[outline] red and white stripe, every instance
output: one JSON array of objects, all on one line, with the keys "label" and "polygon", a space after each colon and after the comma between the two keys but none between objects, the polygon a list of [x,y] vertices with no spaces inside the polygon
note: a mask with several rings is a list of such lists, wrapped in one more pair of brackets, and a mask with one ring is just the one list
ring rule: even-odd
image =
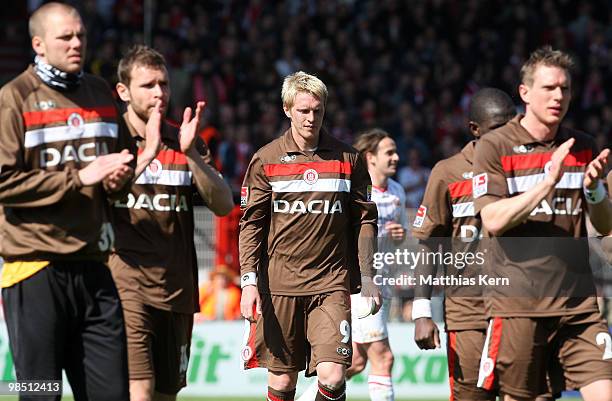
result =
[{"label": "red and white stripe", "polygon": [[452,212],[454,218],[467,217],[476,215],[475,214],[474,207],[474,203],[472,202],[465,202],[461,203],[453,204],[452,207],[453,211]]},{"label": "red and white stripe", "polygon": [[[510,195],[517,193],[525,192],[532,188],[539,183],[545,180],[546,176],[546,173],[539,173],[530,175],[514,177],[508,177],[507,180],[508,191]],[[565,172],[555,187],[558,189],[581,189],[583,185],[584,173],[582,172]]]},{"label": "red and white stripe", "polygon": [[192,171],[168,170],[163,170],[154,175],[145,170],[138,178],[135,183],[143,185],[150,184],[173,186],[187,186],[192,184]]},{"label": "red and white stripe", "polygon": [[303,179],[296,180],[276,181],[270,182],[273,192],[277,193],[300,192],[350,192],[351,186],[351,179],[323,178],[319,178],[315,183],[311,184],[306,183]]},{"label": "red and white stripe", "polygon": [[479,376],[477,386],[486,390],[492,390],[495,379],[495,364],[498,356],[502,333],[502,318],[496,317],[489,321],[489,324],[480,363]]},{"label": "red and white stripe", "polygon": [[[523,170],[543,168],[551,159],[553,152],[545,152],[541,153],[538,153],[522,155],[510,155],[501,157],[501,161],[504,171],[511,172]],[[592,149],[586,149],[579,151],[570,153],[563,162],[563,166],[576,167],[586,166],[592,159]]]},{"label": "red and white stripe", "polygon": [[31,148],[43,144],[64,141],[76,140],[86,138],[94,138],[103,137],[118,138],[118,126],[116,123],[100,122],[95,122],[93,123],[86,123],[77,128],[65,125],[66,126],[49,127],[26,131],[25,134],[24,144],[25,148]]},{"label": "red and white stripe", "polygon": [[104,118],[117,118],[117,109],[113,106],[102,106],[104,107],[81,108],[64,108],[25,112],[22,114],[25,126],[28,127],[35,125],[52,124],[67,121],[70,115],[75,113],[80,115],[85,121],[92,120],[98,120]]},{"label": "red and white stripe", "polygon": [[272,164],[264,165],[264,172],[269,177],[300,175],[304,174],[304,172],[310,169],[316,170],[318,174],[325,173],[351,174],[352,168],[350,162],[343,162],[336,160],[330,161],[313,162],[303,163],[281,164]]}]

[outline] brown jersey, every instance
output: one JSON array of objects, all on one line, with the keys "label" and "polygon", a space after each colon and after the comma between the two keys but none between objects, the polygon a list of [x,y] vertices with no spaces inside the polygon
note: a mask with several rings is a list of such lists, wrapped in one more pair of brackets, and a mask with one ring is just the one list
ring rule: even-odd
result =
[{"label": "brown jersey", "polygon": [[520,124],[520,114],[504,126],[484,136],[476,146],[474,166],[473,191],[475,199],[475,209],[477,213],[489,203],[519,195],[545,179],[552,153],[564,142],[570,138],[575,138],[575,143],[564,163],[562,178],[551,193],[543,199],[523,223],[490,240],[489,244],[491,248],[487,268],[493,276],[510,278],[510,285],[492,287],[490,293],[490,312],[493,316],[520,317],[557,316],[598,311],[592,274],[590,269],[584,206],[586,208],[582,188],[585,168],[596,154],[593,140],[586,134],[561,127],[553,141],[537,142]]},{"label": "brown jersey", "polygon": [[242,190],[241,205],[245,211],[240,223],[240,255],[241,273],[258,272],[258,287],[260,292],[278,295],[308,295],[349,289],[349,270],[353,268],[349,254],[354,231],[361,226],[361,237],[368,238],[374,243],[373,249],[359,248],[359,264],[363,273],[372,275],[373,254],[377,232],[377,207],[369,198],[371,183],[365,163],[356,150],[321,131],[317,151],[300,151],[289,130],[280,137],[258,150],[252,159],[246,173]]},{"label": "brown jersey", "polygon": [[60,92],[45,85],[35,73],[32,66],[3,87],[0,93],[0,201],[2,207],[0,231],[0,255],[8,261],[105,260],[112,244],[113,235],[107,197],[102,185],[83,186],[78,176],[78,170],[83,168],[99,156],[131,147],[126,131],[119,122],[118,113],[111,91],[103,80],[87,74],[83,76],[79,87],[72,91]]},{"label": "brown jersey", "polygon": [[[116,239],[114,253],[109,262],[119,291],[130,291],[130,296],[159,309],[187,313],[198,311],[198,300],[197,263],[194,243],[193,198],[198,181],[194,175],[203,174],[197,169],[190,170],[186,156],[181,152],[178,140],[178,128],[166,122],[162,126],[162,146],[157,156],[136,180],[126,197],[115,202],[113,206]],[[138,135],[125,114],[124,119],[138,145],[140,154],[146,142]],[[211,160],[208,149],[199,138],[196,144],[198,152],[207,163]]]},{"label": "brown jersey", "polygon": [[[433,238],[439,238],[443,244],[450,245],[452,253],[465,253],[469,252],[475,254],[478,250],[478,239],[481,228],[481,221],[475,216],[472,193],[473,155],[476,141],[472,141],[465,146],[460,153],[437,163],[432,170],[423,199],[412,228],[413,236],[424,241]],[[480,297],[446,296],[445,301],[445,321],[447,330],[459,330],[486,329],[487,325],[483,301]],[[444,274],[460,275],[467,279],[480,273],[480,266],[468,266],[460,268],[453,266],[447,266]]]}]

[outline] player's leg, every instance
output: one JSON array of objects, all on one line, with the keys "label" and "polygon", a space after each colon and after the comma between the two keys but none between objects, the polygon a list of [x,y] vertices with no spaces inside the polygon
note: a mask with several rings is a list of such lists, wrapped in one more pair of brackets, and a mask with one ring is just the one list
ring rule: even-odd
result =
[{"label": "player's leg", "polygon": [[[61,380],[63,360],[69,327],[69,321],[65,309],[67,302],[64,296],[65,288],[57,279],[54,266],[48,266],[25,280],[2,290],[3,305],[11,352],[13,357],[17,380]],[[20,400],[59,401],[62,395],[34,396],[21,395]]]},{"label": "player's leg", "polygon": [[533,400],[539,395],[546,393],[548,389],[546,373],[547,369],[547,358],[550,338],[555,326],[555,318],[496,318],[491,319],[481,357],[478,381],[478,387],[491,391],[495,390],[498,384],[501,398],[505,400]]},{"label": "player's leg", "polygon": [[564,380],[568,389],[575,388],[579,389],[585,401],[595,401],[612,400],[612,339],[607,325],[599,313],[595,312],[565,318],[557,336],[558,348],[558,358],[564,371]]},{"label": "player's leg", "polygon": [[311,358],[306,375],[312,375],[316,370],[319,390],[315,399],[319,401],[332,399],[341,401],[345,400],[345,379],[346,369],[351,363],[352,347],[351,343],[350,310],[350,304],[349,295],[342,291],[339,291],[310,297],[306,309],[306,335],[311,347]]},{"label": "player's leg", "polygon": [[268,394],[267,399],[270,401],[293,401],[295,396],[295,392],[297,381],[297,372],[276,372],[269,370],[268,373]]},{"label": "player's leg", "polygon": [[394,401],[394,394],[392,382],[392,370],[394,359],[387,337],[385,339],[373,342],[368,344],[364,344],[370,363],[370,371],[368,377],[368,387],[371,401]]},{"label": "player's leg", "polygon": [[365,344],[361,344],[353,341],[352,346],[353,352],[351,365],[346,371],[346,378],[349,379],[363,371],[367,365],[368,357],[366,350],[364,346]]},{"label": "player's leg", "polygon": [[95,262],[88,262],[72,268],[75,282],[74,288],[78,302],[75,306],[79,309],[80,321],[79,333],[81,337],[80,346],[83,354],[79,357],[77,352],[71,353],[71,361],[66,367],[67,376],[76,375],[81,370],[84,374],[87,398],[82,398],[75,396],[75,400],[86,399],[92,401],[129,401],[129,390],[127,352],[125,329],[121,303],[114,283],[109,270],[104,264]]},{"label": "player's leg", "polygon": [[155,375],[155,383],[153,401],[174,401],[181,388],[186,386],[186,376],[190,354],[191,336],[193,325],[193,315],[160,310],[155,308],[149,307],[153,316],[154,328],[155,335],[152,346]]},{"label": "player's leg", "polygon": [[486,334],[486,330],[463,330],[461,331],[449,331],[447,339],[447,352],[449,372],[449,382],[451,394],[451,400],[456,401],[465,401],[469,400],[478,401],[491,401],[496,399],[496,392],[493,388],[486,390],[477,386],[481,356],[483,348],[485,344]]}]

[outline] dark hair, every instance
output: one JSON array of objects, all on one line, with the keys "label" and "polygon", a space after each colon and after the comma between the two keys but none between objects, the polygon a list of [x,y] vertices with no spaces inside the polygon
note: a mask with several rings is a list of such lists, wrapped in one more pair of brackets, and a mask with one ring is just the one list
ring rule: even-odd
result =
[{"label": "dark hair", "polygon": [[478,124],[482,124],[496,115],[509,115],[508,119],[512,118],[515,114],[515,106],[509,95],[505,92],[495,88],[487,87],[476,92],[471,99],[469,108],[468,117],[469,120]]},{"label": "dark hair", "polygon": [[131,79],[131,71],[134,66],[144,66],[159,69],[166,69],[166,63],[164,57],[156,50],[144,45],[136,45],[131,48],[128,51],[120,61],[117,70],[118,81],[129,87]]},{"label": "dark hair", "polygon": [[363,155],[369,152],[372,153],[376,153],[378,149],[378,146],[381,141],[386,138],[391,138],[391,135],[387,132],[379,128],[373,128],[362,133],[358,136],[354,144],[355,149],[356,149]]}]

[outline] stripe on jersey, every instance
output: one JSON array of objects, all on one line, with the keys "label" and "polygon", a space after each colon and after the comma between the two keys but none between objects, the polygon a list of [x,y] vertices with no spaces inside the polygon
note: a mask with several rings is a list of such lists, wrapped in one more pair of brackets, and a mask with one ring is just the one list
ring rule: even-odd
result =
[{"label": "stripe on jersey", "polygon": [[85,123],[78,129],[68,126],[62,126],[43,128],[34,130],[26,131],[24,143],[25,148],[31,148],[43,144],[64,141],[76,140],[86,138],[94,138],[103,137],[118,138],[118,127],[117,123],[98,122],[93,123]]},{"label": "stripe on jersey", "polygon": [[[170,149],[160,150],[155,159],[159,160],[162,164],[166,165],[171,164],[179,165],[183,165],[187,164],[187,160],[185,155],[181,152]],[[144,150],[144,148],[138,148],[138,154],[140,155]]]},{"label": "stripe on jersey", "polygon": [[463,196],[467,196],[472,194],[472,179],[465,180],[451,183],[448,185],[449,191],[451,198],[458,198]]},{"label": "stripe on jersey", "polygon": [[41,111],[34,111],[24,112],[23,115],[24,122],[26,127],[67,121],[69,116],[74,113],[78,113],[85,121],[103,118],[117,118],[117,111],[115,107],[111,106],[107,106],[105,107],[83,108],[73,108],[53,109]]},{"label": "stripe on jersey", "polygon": [[327,173],[350,174],[352,170],[350,162],[343,162],[336,160],[331,161],[287,164],[272,164],[264,165],[264,171],[267,177],[298,175],[299,175],[310,169],[316,170],[318,174]]},{"label": "stripe on jersey", "polygon": [[[553,152],[546,152],[542,153],[519,155],[502,156],[501,160],[504,171],[509,172],[520,170],[543,168],[550,160]],[[592,158],[592,152],[589,148],[578,152],[573,152],[568,155],[564,162],[564,166],[577,167],[588,165]]]},{"label": "stripe on jersey", "polygon": [[[506,179],[507,181],[508,191],[510,195],[517,193],[525,192],[544,180],[547,174],[545,173],[544,173],[516,177],[510,177]],[[554,188],[561,189],[581,189],[583,185],[584,173],[582,172],[565,172],[559,181]]]},{"label": "stripe on jersey", "polygon": [[324,179],[318,179],[313,185],[309,184],[302,180],[298,180],[276,181],[270,182],[273,192],[277,193],[298,192],[350,192],[351,184],[351,179],[344,179],[326,178]]},{"label": "stripe on jersey", "polygon": [[452,204],[453,211],[452,213],[454,218],[473,216],[475,216],[474,207],[474,203],[472,202],[466,202],[462,203]]},{"label": "stripe on jersey", "polygon": [[168,170],[165,169],[160,171],[158,175],[155,176],[145,170],[134,183],[143,185],[150,184],[174,186],[187,186],[192,184],[192,171]]},{"label": "stripe on jersey", "polygon": [[496,360],[498,356],[502,333],[502,318],[496,317],[489,321],[489,324],[481,358],[477,386],[486,390],[492,390],[495,382],[495,368]]}]

